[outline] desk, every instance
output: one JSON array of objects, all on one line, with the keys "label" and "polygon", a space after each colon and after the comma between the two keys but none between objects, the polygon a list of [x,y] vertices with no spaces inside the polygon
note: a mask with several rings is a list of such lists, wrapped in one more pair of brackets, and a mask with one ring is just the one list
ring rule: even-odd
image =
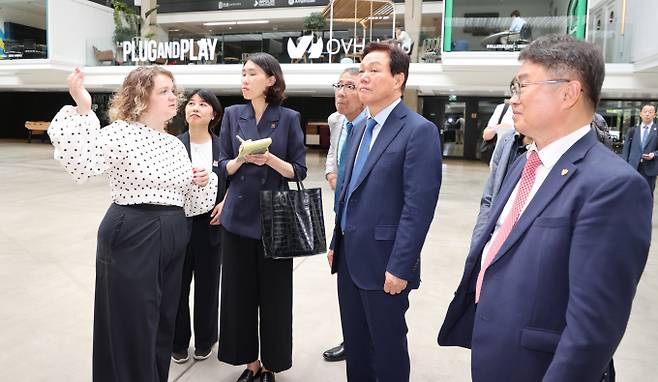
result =
[{"label": "desk", "polygon": [[31,143],[32,139],[34,133],[41,134],[41,141],[45,143],[46,132],[49,127],[50,122],[40,121],[25,121],[25,127],[28,131],[28,143]]}]

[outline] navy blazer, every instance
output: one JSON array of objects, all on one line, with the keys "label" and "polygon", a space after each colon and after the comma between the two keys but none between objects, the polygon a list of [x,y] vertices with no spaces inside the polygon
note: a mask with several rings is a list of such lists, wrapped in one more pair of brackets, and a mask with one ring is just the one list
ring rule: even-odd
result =
[{"label": "navy blazer", "polygon": [[625,331],[637,285],[647,259],[651,233],[652,197],[642,177],[596,139],[593,134],[587,134],[573,145],[557,162],[523,213],[486,272],[477,309],[474,302],[475,284],[480,268],[482,252],[508,199],[520,177],[526,158],[517,161],[506,178],[491,211],[485,231],[468,255],[460,284],[449,307],[438,337],[439,345],[468,347],[472,349],[471,364],[473,381],[531,382],[536,381],[574,382],[600,381]]},{"label": "navy blazer", "polygon": [[[212,158],[213,156],[212,171],[218,176],[218,188],[215,205],[222,201],[225,194],[227,183],[227,179],[225,169],[222,169],[219,165],[219,156],[220,150],[219,137],[210,132],[212,141]],[[185,132],[177,136],[183,143],[191,160],[192,161],[190,139],[189,132]],[[210,234],[212,245],[218,245],[220,238],[219,226],[210,226]]]},{"label": "navy blazer", "polygon": [[[442,169],[441,148],[438,131],[435,125],[416,113],[400,102],[389,115],[372,147],[347,206],[345,204],[345,197],[358,148],[365,130],[365,124],[355,125],[349,144],[345,172],[345,187],[342,188],[331,247],[335,252],[332,272],[336,271],[338,261],[346,261],[353,281],[360,288],[366,290],[383,290],[386,271],[408,282],[408,288],[417,288],[420,283],[420,253],[436,208],[440,188]],[[347,207],[346,227],[340,227],[340,216]],[[345,253],[340,253],[338,239],[344,240]],[[344,231],[345,235],[338,235]]]},{"label": "navy blazer", "polygon": [[[300,180],[305,179],[307,171],[305,159],[306,151],[303,134],[300,123],[300,114],[296,111],[280,106],[268,105],[257,126],[251,103],[226,107],[222,120],[220,136],[220,166],[225,172],[227,163],[238,155],[240,144],[237,135],[246,140],[250,139],[255,140],[269,137],[273,140],[268,151],[281,159],[292,164]],[[259,166],[245,162],[234,174],[228,177],[230,184],[220,218],[222,226],[229,232],[253,239],[261,239],[260,190],[279,190],[288,188],[288,180],[267,165]]]},{"label": "navy blazer", "polygon": [[[643,148],[641,144],[641,130],[640,126],[633,127],[627,134],[624,143],[622,157],[634,168],[638,170],[640,169],[640,164],[642,163],[643,174],[647,176],[658,176],[658,130],[655,122],[650,126],[647,141]],[[642,154],[647,154],[653,152],[655,156],[655,160],[642,160]]]}]

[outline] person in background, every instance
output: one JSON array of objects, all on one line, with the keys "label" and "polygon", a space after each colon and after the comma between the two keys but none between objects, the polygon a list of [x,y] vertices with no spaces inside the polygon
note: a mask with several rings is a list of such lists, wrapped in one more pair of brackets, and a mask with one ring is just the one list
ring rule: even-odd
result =
[{"label": "person in background", "polygon": [[188,349],[191,336],[191,330],[189,302],[191,281],[194,277],[194,330],[195,348],[193,356],[194,360],[204,360],[210,356],[213,344],[218,341],[218,319],[219,285],[221,264],[220,241],[220,231],[217,223],[218,219],[219,203],[223,200],[226,186],[226,176],[219,166],[219,138],[213,132],[222,117],[221,103],[209,89],[198,89],[190,93],[185,103],[184,113],[189,130],[179,136],[185,147],[192,163],[197,167],[204,168],[209,172],[214,172],[218,178],[218,188],[215,202],[216,206],[212,211],[192,217],[191,241],[188,243],[182,273],[182,283],[174,336],[172,360],[177,363],[185,363],[189,358]]},{"label": "person in background", "polygon": [[413,41],[410,36],[401,26],[397,26],[395,30],[395,39],[403,50],[405,52],[408,54],[411,54],[412,44]]},{"label": "person in background", "polygon": [[642,175],[647,182],[653,195],[658,171],[658,158],[658,131],[654,120],[656,116],[656,106],[652,104],[643,104],[640,114],[641,120],[640,126],[630,129],[625,138],[622,156],[628,163]]},{"label": "person in background", "polygon": [[48,133],[55,148],[55,157],[78,183],[84,183],[88,178],[104,174],[109,181],[112,203],[99,227],[96,257],[96,274],[93,349],[93,381],[132,382],[154,381],[167,382],[176,315],[180,294],[181,276],[186,246],[189,240],[189,226],[186,218],[205,213],[213,209],[217,191],[217,175],[203,168],[193,166],[180,140],[164,131],[167,123],[177,112],[177,91],[172,73],[158,66],[144,66],[131,71],[113,97],[110,107],[111,124],[101,130],[98,119],[91,110],[91,96],[84,86],[84,74],[77,68],[68,78],[69,92],[77,106],[64,106],[51,123]]},{"label": "person in background", "polygon": [[[222,120],[220,138],[220,169],[227,172],[229,185],[220,214],[219,221],[223,228],[222,246],[223,266],[221,289],[219,360],[234,365],[247,365],[237,382],[251,382],[260,376],[262,382],[275,382],[275,373],[289,369],[292,365],[292,259],[265,259],[261,231],[260,191],[287,189],[287,182],[296,177],[302,181],[306,176],[306,151],[299,112],[280,106],[284,98],[285,82],[279,62],[268,53],[257,53],[249,56],[242,69],[242,95],[249,103],[227,107]],[[267,138],[273,139],[268,152],[237,158],[242,140]]]},{"label": "person in background", "polygon": [[514,131],[504,131],[498,134],[498,140],[490,162],[490,173],[483,192],[480,203],[480,208],[473,231],[471,241],[471,247],[478,241],[484,230],[489,218],[489,213],[493,206],[504,179],[516,160],[521,156],[526,153],[528,147],[532,142],[531,138],[513,130]]},{"label": "person in background", "polygon": [[512,21],[510,25],[509,32],[514,33],[520,33],[523,26],[526,22],[526,20],[522,18],[519,10],[513,10],[510,15],[512,19]]},{"label": "person in background", "polygon": [[[330,148],[327,156],[325,174],[327,180],[334,193],[334,212],[338,206],[337,199],[341,192],[344,180],[345,164],[351,133],[355,127],[365,122],[365,109],[358,96],[358,90],[359,68],[353,67],[344,70],[337,83],[333,84],[335,92],[335,105],[337,112],[332,114],[328,119],[331,132]],[[344,343],[325,351],[322,356],[327,362],[340,361],[345,359]]]}]

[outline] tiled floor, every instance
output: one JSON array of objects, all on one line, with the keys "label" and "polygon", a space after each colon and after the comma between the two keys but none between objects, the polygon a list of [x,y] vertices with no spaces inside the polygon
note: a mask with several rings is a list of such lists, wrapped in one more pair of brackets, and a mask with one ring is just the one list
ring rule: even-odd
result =
[{"label": "tiled floor", "polygon": [[[108,188],[103,179],[96,179],[78,187],[52,158],[52,145],[0,140],[0,313],[0,381],[91,381],[91,357],[95,242],[97,227],[110,202]],[[411,294],[411,306],[408,313],[409,345],[412,362],[411,381],[469,381],[469,352],[463,349],[438,347],[436,343],[437,332],[460,276],[487,171],[486,165],[474,162],[446,161],[443,170],[444,178],[438,207],[424,250],[421,288]],[[337,344],[341,338],[334,276],[330,276],[324,255],[296,262],[294,276],[294,343],[293,368],[277,376],[279,381],[302,381],[333,382],[345,380],[343,363],[325,363],[321,357],[322,350]],[[640,286],[626,335],[615,356],[620,381],[658,381],[658,352],[654,349],[658,343],[658,264],[654,245]],[[243,369],[218,362],[214,356],[206,361],[171,366],[170,381],[234,381]],[[311,151],[308,156],[309,178],[304,184],[308,187],[322,187],[325,195],[331,195],[323,177],[324,155]],[[326,228],[331,229],[333,216],[330,201],[325,207]]]}]

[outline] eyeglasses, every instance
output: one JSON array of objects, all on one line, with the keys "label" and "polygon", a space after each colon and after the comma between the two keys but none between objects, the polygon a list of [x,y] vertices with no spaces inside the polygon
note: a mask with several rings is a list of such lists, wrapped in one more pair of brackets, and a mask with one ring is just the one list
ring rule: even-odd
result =
[{"label": "eyeglasses", "polygon": [[569,79],[551,79],[547,80],[528,82],[520,82],[516,80],[513,83],[510,87],[511,97],[516,96],[520,98],[521,94],[521,89],[531,85],[549,84],[553,84],[566,83],[572,81]]},{"label": "eyeglasses", "polygon": [[336,89],[334,90],[338,91],[344,88],[345,89],[351,91],[355,91],[357,86],[355,84],[349,83],[345,84],[339,83],[335,83],[331,85]]}]

